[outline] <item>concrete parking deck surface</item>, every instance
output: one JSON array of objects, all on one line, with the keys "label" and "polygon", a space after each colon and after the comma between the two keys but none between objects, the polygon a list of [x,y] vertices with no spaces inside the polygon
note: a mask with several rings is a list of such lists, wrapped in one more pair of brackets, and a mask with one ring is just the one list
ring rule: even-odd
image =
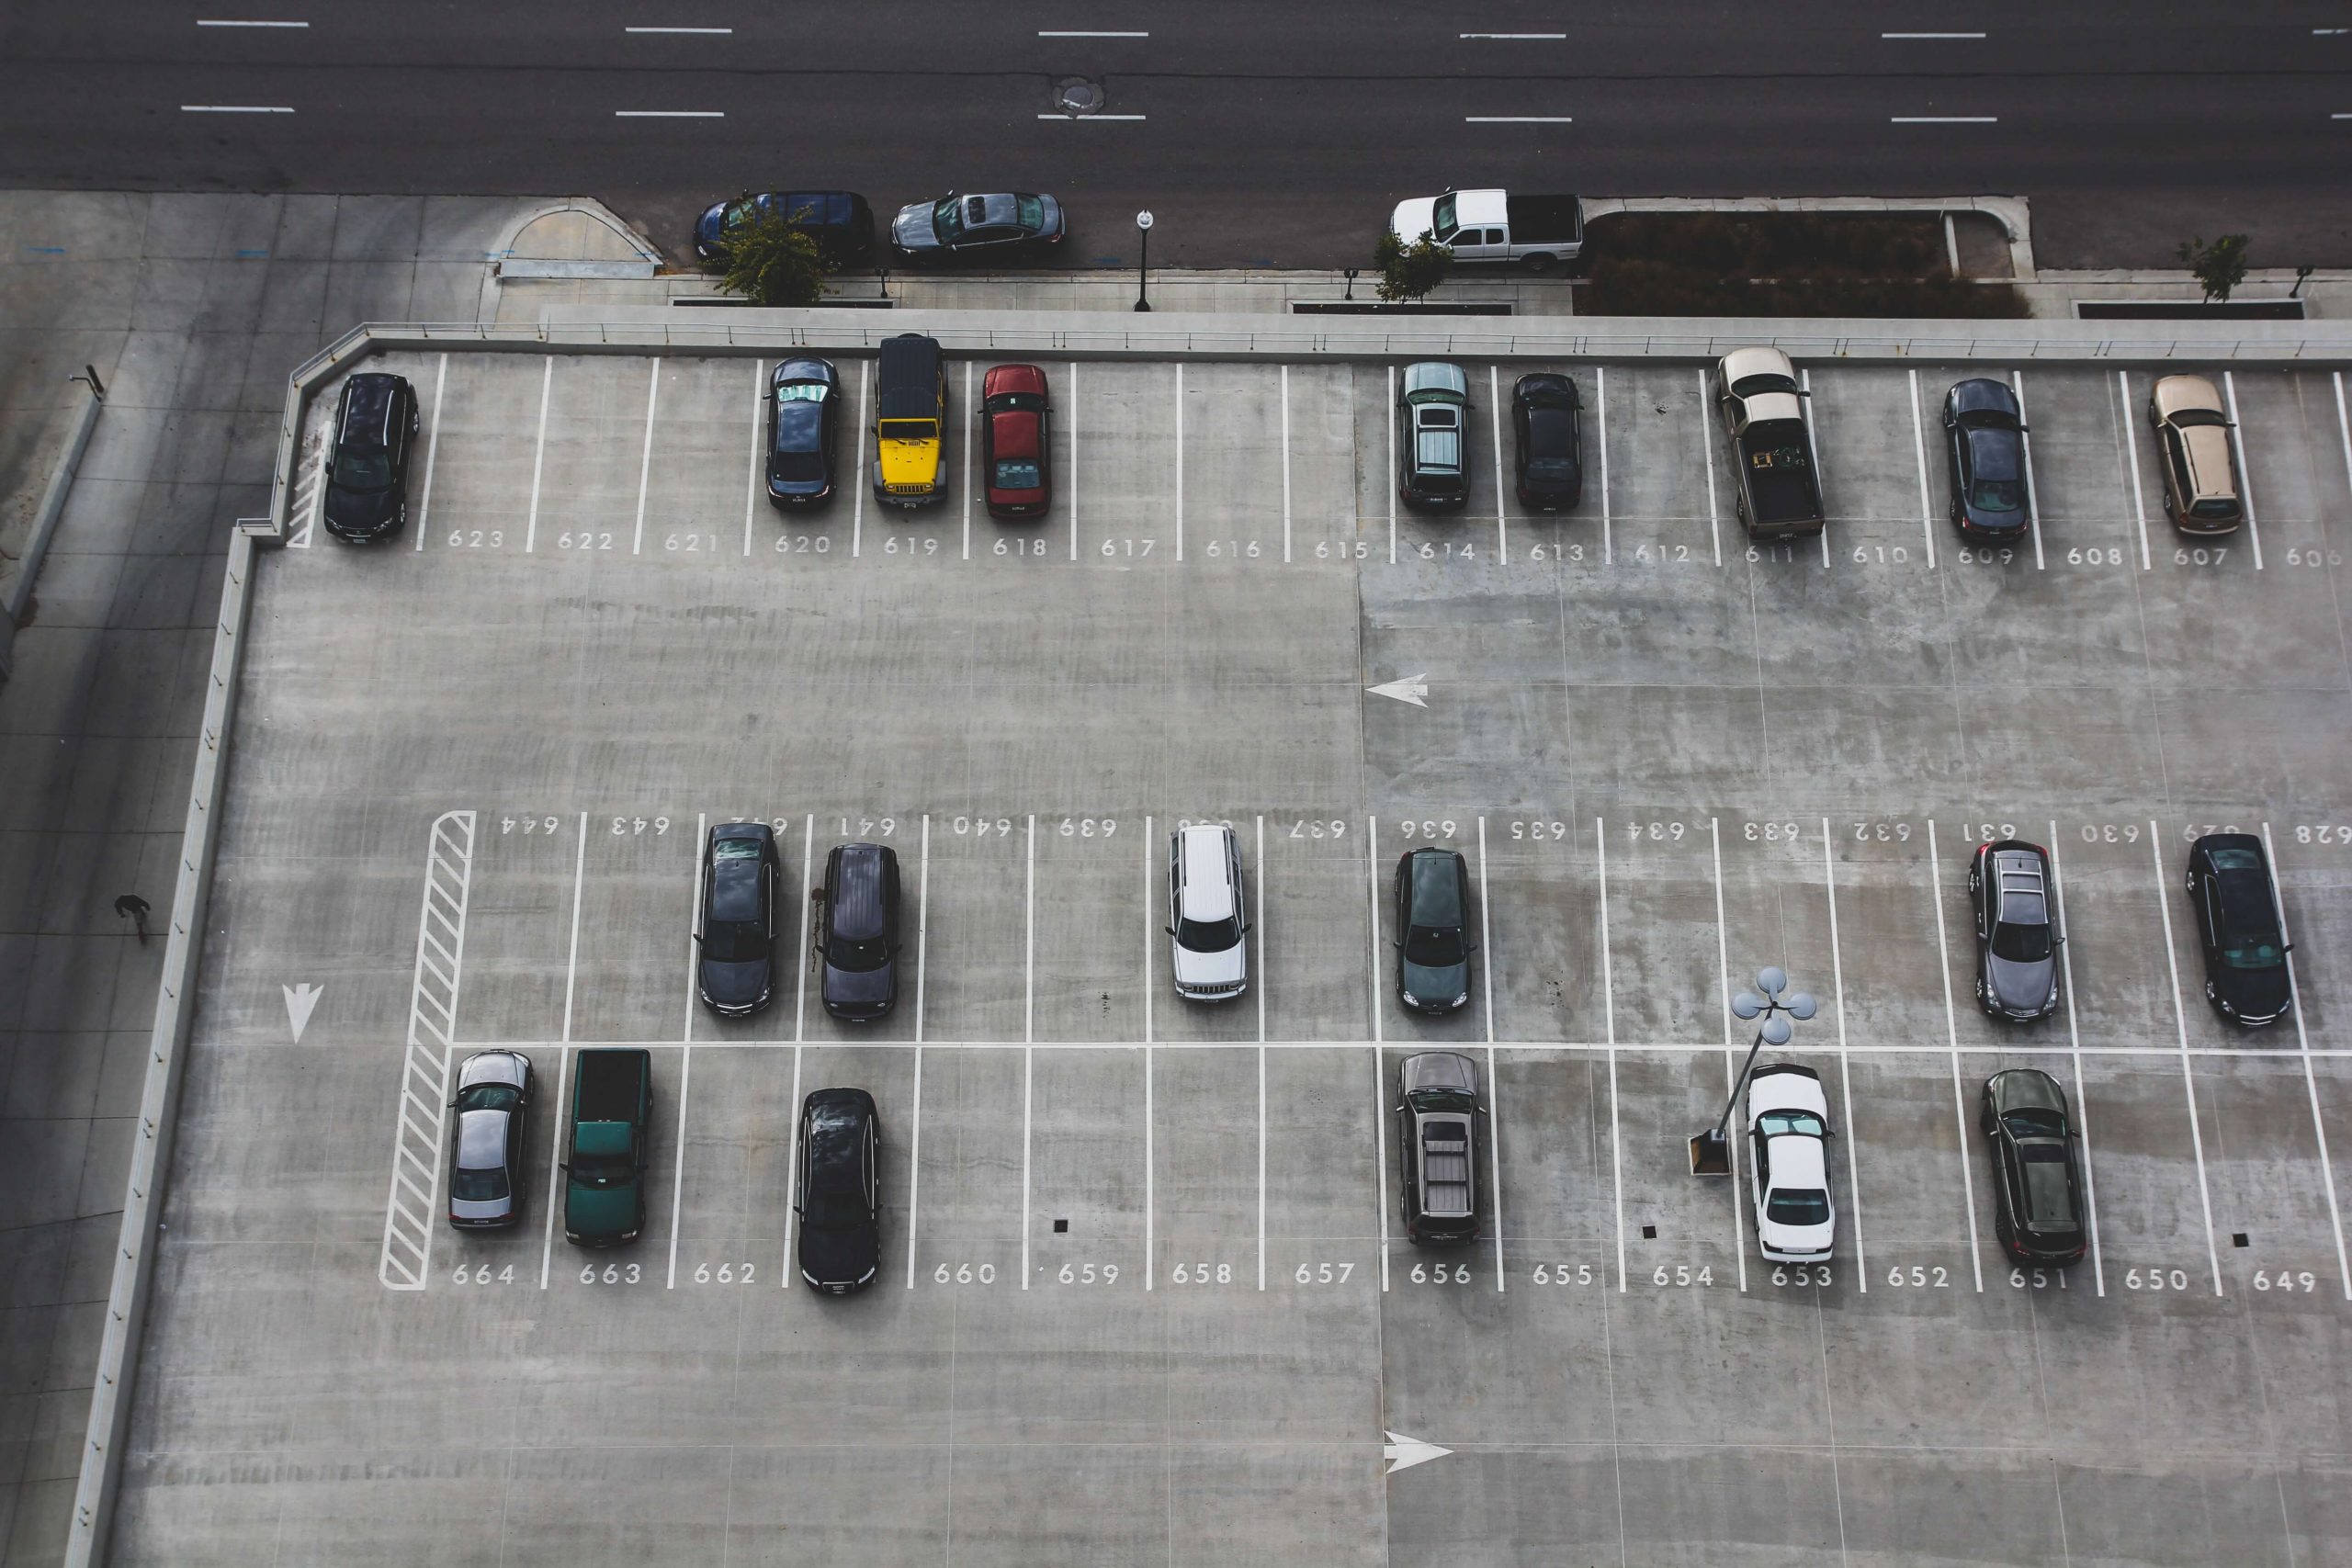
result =
[{"label": "concrete parking deck surface", "polygon": [[[954,365],[953,494],[926,512],[886,512],[854,480],[825,513],[779,520],[757,496],[758,361],[453,354],[383,355],[424,398],[426,457],[409,535],[350,550],[303,523],[260,570],[161,1261],[114,1543],[117,1561],[700,1562],[2301,1562],[2348,1552],[2345,1205],[2352,1201],[2352,675],[2343,627],[2352,507],[2341,384],[2328,371],[2233,371],[2255,526],[2192,546],[2159,520],[2142,366],[2027,369],[2039,531],[2011,549],[1962,548],[1948,529],[1934,416],[1954,367],[1808,369],[1833,525],[1822,542],[1747,547],[1693,366],[1570,364],[1590,409],[1584,509],[1534,519],[1509,502],[1491,420],[1519,367],[1471,363],[1473,485],[1464,513],[1419,516],[1390,500],[1390,365],[1053,362],[1058,495],[1042,525],[997,526],[974,502],[967,421],[977,369]],[[699,831],[740,816],[774,823],[793,880],[845,838],[894,843],[917,919],[909,994],[882,1026],[837,1025],[795,983],[765,1014],[726,1023],[693,1000],[691,928]],[[1688,1177],[1682,1141],[1716,1113],[1736,1062],[1727,993],[1774,962],[1824,998],[1792,1050],[1829,1091],[1839,1248],[1824,1277],[1759,1262],[1736,1183]],[[1993,1244],[1975,1089],[2009,1065],[2057,1074],[2086,1122],[2096,1249],[2068,1274],[2012,1270]],[[622,1253],[556,1247],[545,1194],[571,1053],[605,1042],[652,1047],[659,1099],[649,1233]],[[853,1301],[816,1300],[787,1270],[793,1104],[831,1083],[872,1089],[886,1122],[884,1277]],[[1403,1244],[1385,1097],[1400,1055],[1435,1042],[1473,1053],[1490,1089],[1497,1190],[1476,1246],[1438,1255]],[[2210,1012],[2179,874],[2188,837],[2223,825],[2268,836],[2296,947],[2300,1010],[2254,1035]],[[2068,1005],[2043,1025],[1996,1029],[1972,1007],[1965,862],[1973,841],[2017,833],[2057,852]],[[447,1061],[493,1043],[528,1051],[541,1081],[526,1224],[513,1235],[457,1237],[435,1222]],[[1256,916],[1251,993],[1222,1008],[1180,1004],[1165,978],[1164,835],[1201,818],[1238,829]],[[1471,1008],[1441,1022],[1397,1010],[1387,886],[1396,853],[1429,841],[1470,857],[1481,942]],[[314,491],[322,395],[302,447],[301,495]],[[839,355],[863,420],[871,376]]]}]

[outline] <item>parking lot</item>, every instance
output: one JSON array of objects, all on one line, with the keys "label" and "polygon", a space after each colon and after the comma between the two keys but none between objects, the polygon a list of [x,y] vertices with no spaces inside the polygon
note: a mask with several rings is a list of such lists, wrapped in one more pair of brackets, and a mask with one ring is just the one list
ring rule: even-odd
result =
[{"label": "parking lot", "polygon": [[[764,359],[388,355],[423,399],[425,457],[406,536],[351,550],[306,520],[261,568],[118,1556],[243,1562],[266,1529],[284,1561],[1179,1562],[2286,1562],[2346,1555],[2352,1320],[2352,666],[2346,639],[2352,445],[2336,374],[2214,367],[2236,409],[2252,525],[2225,542],[2188,542],[2165,523],[2143,405],[2158,366],[2025,368],[2037,526],[2021,546],[1964,548],[1949,526],[1936,412],[1951,381],[2009,367],[1806,366],[1829,527],[1820,542],[1747,546],[1697,365],[1567,364],[1587,404],[1585,503],[1563,517],[1519,513],[1493,418],[1524,365],[1470,361],[1472,492],[1457,515],[1398,510],[1390,453],[1393,364],[1051,361],[1057,497],[1042,524],[996,525],[976,502],[967,426],[982,362],[951,362],[950,499],[900,513],[865,491],[871,362],[844,354],[851,479],[826,512],[781,519],[759,495]],[[695,1003],[691,935],[702,831],[741,818],[770,821],[798,884],[833,842],[895,845],[915,920],[908,994],[882,1025],[837,1024],[795,978],[765,1012],[730,1023]],[[1825,1279],[1758,1260],[1745,1185],[1689,1176],[1684,1142],[1718,1114],[1747,1043],[1728,998],[1770,963],[1822,998],[1791,1049],[1828,1091],[1838,1252]],[[2069,1272],[2012,1269],[1993,1241],[1977,1088],[2004,1066],[2040,1066],[2067,1087],[2087,1136],[2093,1254]],[[546,1196],[572,1054],[616,1043],[654,1051],[653,1217],[633,1247],[585,1255],[556,1236]],[[793,1106],[832,1084],[871,1089],[885,1122],[883,1277],[852,1301],[817,1300],[788,1269]],[[1433,1043],[1471,1053],[1489,1090],[1493,1201],[1473,1247],[1435,1254],[1401,1240],[1389,1100],[1401,1056]],[[2277,866],[2301,1005],[2266,1031],[2235,1031],[2211,1010],[2181,866],[2195,835],[2259,832]],[[532,1055],[536,1186],[516,1233],[458,1237],[435,1222],[448,1064],[492,1043]],[[2055,1018],[1997,1026],[1973,1006],[1968,855],[2012,835],[2055,851],[2066,970]],[[1175,998],[1162,933],[1167,833],[1203,819],[1237,829],[1255,916],[1250,994],[1217,1007]],[[1472,1006],[1442,1021],[1397,1007],[1390,875],[1419,843],[1465,853],[1478,928]],[[297,495],[313,494],[329,394],[313,401]]]}]

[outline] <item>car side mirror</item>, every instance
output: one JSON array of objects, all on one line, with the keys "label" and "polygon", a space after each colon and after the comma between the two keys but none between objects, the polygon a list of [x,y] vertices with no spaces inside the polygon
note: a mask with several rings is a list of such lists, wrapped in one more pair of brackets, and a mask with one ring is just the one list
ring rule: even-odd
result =
[{"label": "car side mirror", "polygon": [[1171,926],[1163,926],[1163,932],[1172,937],[1176,935],[1175,928]]},{"label": "car side mirror", "polygon": [[1245,935],[1254,932],[1254,921],[1245,921],[1240,929]]},{"label": "car side mirror", "polygon": [[558,1168],[567,1173],[571,1169],[570,1162],[566,1161],[560,1161],[558,1165]]}]

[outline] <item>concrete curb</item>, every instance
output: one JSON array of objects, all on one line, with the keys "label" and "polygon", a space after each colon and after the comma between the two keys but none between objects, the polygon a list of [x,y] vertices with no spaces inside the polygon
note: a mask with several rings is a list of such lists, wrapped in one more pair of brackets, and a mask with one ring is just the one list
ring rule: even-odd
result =
[{"label": "concrete curb", "polygon": [[13,671],[13,639],[31,603],[40,567],[65,506],[103,403],[103,397],[95,386],[78,377],[69,378],[82,389],[69,416],[70,427],[40,498],[30,515],[17,559],[17,574],[0,608],[0,680],[6,679]]}]

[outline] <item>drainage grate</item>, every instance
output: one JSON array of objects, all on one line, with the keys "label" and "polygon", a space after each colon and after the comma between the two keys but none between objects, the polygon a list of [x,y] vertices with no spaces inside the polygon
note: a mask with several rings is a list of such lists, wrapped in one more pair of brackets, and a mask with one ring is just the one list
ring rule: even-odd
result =
[{"label": "drainage grate", "polygon": [[1650,1240],[1657,1239],[1657,1228],[1655,1224],[1644,1224],[1641,1228],[1642,1239]]}]

